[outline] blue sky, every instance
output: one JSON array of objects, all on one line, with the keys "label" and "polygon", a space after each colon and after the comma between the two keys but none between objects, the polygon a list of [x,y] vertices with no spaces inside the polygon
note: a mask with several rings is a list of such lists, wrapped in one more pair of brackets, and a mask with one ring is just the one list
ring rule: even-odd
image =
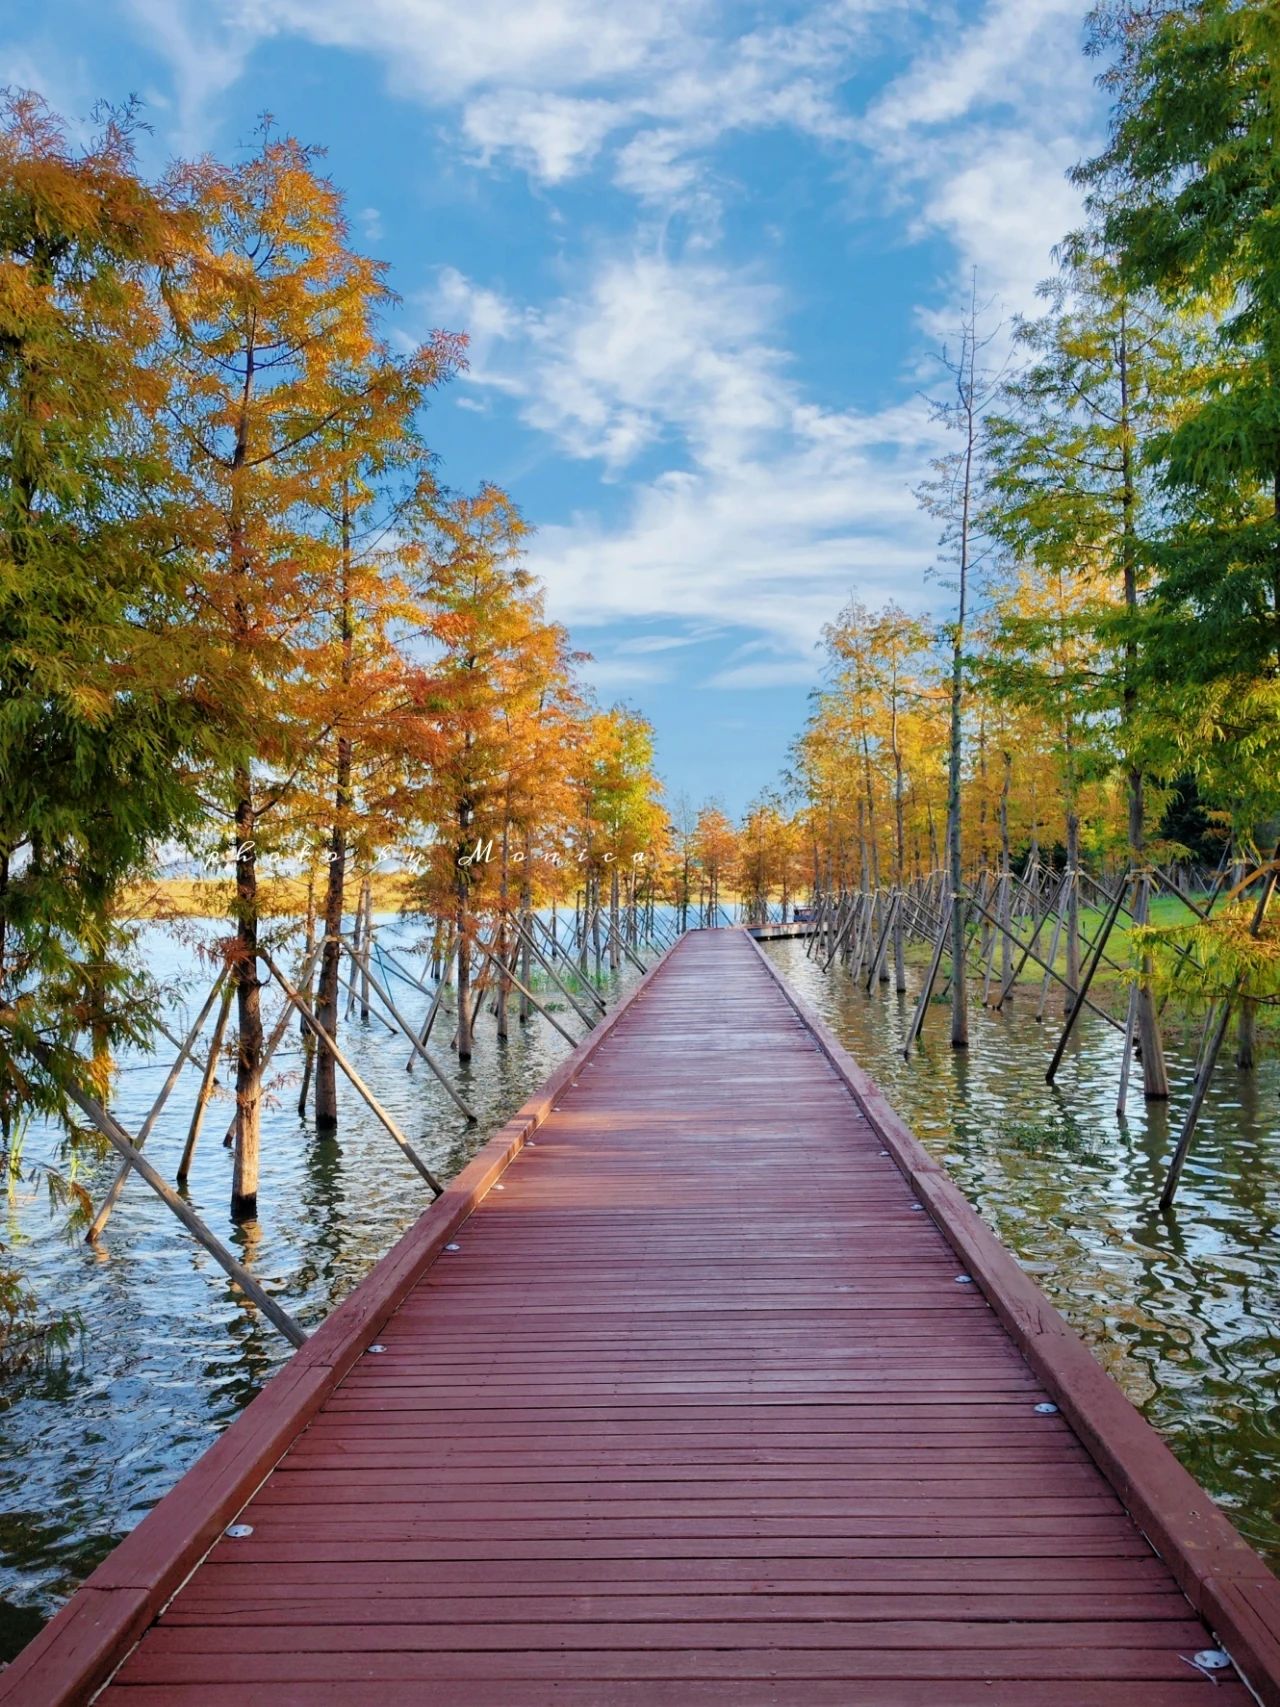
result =
[{"label": "blue sky", "polygon": [[936,533],[911,496],[939,441],[921,394],[939,383],[931,352],[953,324],[971,273],[1007,317],[1031,306],[1053,244],[1079,216],[1064,170],[1097,140],[1104,113],[1080,47],[1083,0],[773,0],[58,0],[0,6],[0,81],[38,88],[69,117],[136,91],[152,126],[151,167],[176,154],[234,151],[268,109],[283,129],[328,148],[327,169],[348,194],[354,238],[393,266],[398,334],[409,340],[438,325],[471,334],[470,371],[434,408],[431,434],[451,485],[504,484],[536,528],[530,562],[547,584],[549,609],[595,657],[588,671],[603,701],[624,698],[653,719],[670,796],[717,798],[735,813],[777,778],[819,672],[818,632],[848,598],[939,608],[946,595],[927,580]]}]

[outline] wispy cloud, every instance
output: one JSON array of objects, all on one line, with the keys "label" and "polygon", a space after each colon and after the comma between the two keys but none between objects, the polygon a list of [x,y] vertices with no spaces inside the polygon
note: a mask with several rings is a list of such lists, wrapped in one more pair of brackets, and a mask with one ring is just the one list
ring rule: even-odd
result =
[{"label": "wispy cloud", "polygon": [[1051,249],[1081,218],[1081,202],[1063,174],[1096,140],[1102,116],[1091,67],[1079,51],[1084,9],[1081,0],[990,0],[967,28],[945,32],[945,42],[926,41],[907,68],[871,103],[859,135],[884,172],[890,189],[912,210],[915,234],[940,233],[950,242],[960,275],[976,267],[985,287],[1015,312],[1031,305],[1035,286],[1051,269]]},{"label": "wispy cloud", "polygon": [[[494,332],[486,347],[482,381],[513,396],[526,422],[550,438],[561,451],[631,481],[620,518],[581,514],[569,523],[544,528],[533,542],[532,565],[547,581],[553,608],[571,624],[666,619],[747,629],[768,639],[778,657],[745,663],[720,686],[802,680],[818,630],[855,581],[867,599],[921,596],[935,528],[918,513],[911,491],[940,440],[925,406],[914,398],[876,413],[824,409],[803,394],[776,334],[782,305],[775,289],[699,258],[677,261],[650,252],[603,258],[578,292],[537,311],[487,301],[480,316]],[[467,282],[454,272],[444,282],[448,303],[466,319]],[[635,464],[662,451],[663,472],[636,480]]]},{"label": "wispy cloud", "polygon": [[[414,307],[431,322],[468,330],[470,373],[454,394],[461,408],[516,418],[550,450],[581,465],[584,495],[577,514],[539,532],[531,555],[559,618],[588,625],[640,620],[666,630],[608,650],[596,676],[627,685],[659,680],[680,645],[669,633],[734,627],[769,648],[729,659],[710,680],[721,688],[810,680],[816,634],[853,587],[862,598],[925,605],[936,534],[911,495],[941,439],[918,397],[910,354],[888,402],[840,407],[804,384],[789,346],[787,301],[763,242],[749,267],[731,264],[720,234],[743,187],[720,159],[730,138],[771,128],[805,140],[814,178],[830,165],[879,193],[901,239],[941,239],[948,259],[902,307],[924,339],[953,321],[957,284],[977,265],[986,292],[1014,310],[1028,306],[1055,243],[1080,214],[1063,169],[1092,143],[1100,107],[1077,43],[1084,0],[974,0],[946,9],[894,0],[806,0],[747,12],[722,0],[528,0],[362,0],[121,0],[172,66],[172,103],[193,137],[263,41],[291,39],[369,59],[393,93],[444,121],[445,146],[477,171],[524,172],[540,191],[590,178],[604,214],[578,242],[550,299],[533,283],[513,294],[446,264]],[[873,50],[876,30],[892,31],[902,66],[860,112],[851,105],[847,82]],[[593,501],[593,477],[613,488]]]},{"label": "wispy cloud", "polygon": [[839,99],[840,83],[870,15],[892,8],[893,0],[817,0],[790,21],[744,30],[724,0],[650,0],[630,7],[613,0],[540,0],[522,7],[505,0],[368,0],[356,7],[347,0],[127,0],[133,13],[170,62],[184,131],[192,137],[202,128],[212,97],[235,81],[256,42],[291,36],[374,59],[394,93],[456,116],[456,133],[477,164],[512,164],[542,184],[557,185],[606,161],[615,184],[647,203],[715,215],[704,159],[722,137],[734,132],[782,127],[821,141],[849,140],[853,129]]},{"label": "wispy cloud", "polygon": [[170,111],[173,120],[167,142],[174,153],[199,153],[209,147],[217,100],[240,79],[260,33],[251,20],[239,18],[233,8],[192,4],[185,0],[126,0],[126,7],[148,44],[169,62],[173,90],[148,89],[149,105]]}]

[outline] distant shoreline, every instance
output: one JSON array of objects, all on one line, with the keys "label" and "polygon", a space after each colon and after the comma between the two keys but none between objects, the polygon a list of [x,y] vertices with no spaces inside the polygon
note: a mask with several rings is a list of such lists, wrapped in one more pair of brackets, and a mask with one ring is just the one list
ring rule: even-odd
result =
[{"label": "distant shoreline", "polygon": [[[232,878],[159,878],[127,887],[115,912],[119,919],[231,918],[236,887]],[[259,878],[260,913],[264,916],[306,916],[308,886],[305,877],[283,877]],[[374,872],[372,878],[374,912],[401,911],[410,901],[413,876],[406,872]],[[354,876],[348,883],[348,899],[353,905],[360,882]],[[315,895],[316,906],[323,904],[323,887],[317,883]]]}]

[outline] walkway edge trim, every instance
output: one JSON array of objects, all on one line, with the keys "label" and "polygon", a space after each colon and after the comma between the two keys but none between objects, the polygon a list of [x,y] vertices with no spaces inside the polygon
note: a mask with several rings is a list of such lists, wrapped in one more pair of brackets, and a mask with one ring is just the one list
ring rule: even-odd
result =
[{"label": "walkway edge trim", "polygon": [[679,942],[677,937],[620,1002],[555,1069],[509,1121],[497,1131],[236,1418],[0,1675],[0,1703],[20,1707],[81,1707],[99,1691],[283,1457],[293,1442],[552,1110],[553,1103],[640,998]]},{"label": "walkway edge trim", "polygon": [[1217,1635],[1247,1685],[1265,1707],[1280,1707],[1280,1581],[1101,1366],[1086,1344],[977,1213],[941,1163],[931,1157],[876,1084],[788,983],[754,940],[748,937],[760,960],[848,1089],[911,1187],[980,1288],[1011,1337],[1157,1554],[1167,1565],[1190,1603]]}]

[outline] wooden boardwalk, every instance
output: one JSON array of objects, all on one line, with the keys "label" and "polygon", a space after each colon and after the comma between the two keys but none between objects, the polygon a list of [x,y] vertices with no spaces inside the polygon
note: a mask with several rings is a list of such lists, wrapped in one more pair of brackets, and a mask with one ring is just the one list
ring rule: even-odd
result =
[{"label": "wooden boardwalk", "polygon": [[[536,1122],[501,1133],[452,1202],[436,1206],[217,1445],[0,1682],[0,1702],[84,1701],[117,1662],[106,1707],[419,1707],[587,1707],[790,1704],[821,1707],[1243,1707],[1251,1698],[1233,1672],[1207,1677],[1191,1662],[1217,1642],[1182,1590],[1210,1612],[1265,1701],[1277,1700],[1276,1585],[842,1054],[791,1002],[743,931],[686,936],[615,1019],[558,1076]],[[209,1541],[233,1518],[252,1533]],[[1116,1489],[1166,1556],[1153,1551]]]},{"label": "wooden boardwalk", "polygon": [[799,920],[792,920],[784,923],[771,923],[746,927],[750,936],[757,941],[770,941],[813,936],[819,927],[813,921]]}]

